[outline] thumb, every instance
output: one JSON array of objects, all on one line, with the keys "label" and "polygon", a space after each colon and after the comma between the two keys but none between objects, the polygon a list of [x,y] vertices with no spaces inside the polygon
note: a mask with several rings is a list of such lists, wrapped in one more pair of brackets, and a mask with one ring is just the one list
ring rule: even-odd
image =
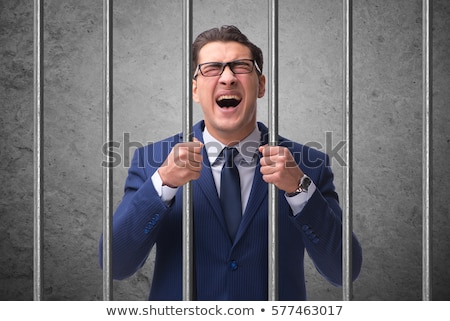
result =
[{"label": "thumb", "polygon": [[264,151],[268,146],[268,144],[264,144],[266,145],[260,145],[258,148],[259,151],[262,155]]},{"label": "thumb", "polygon": [[200,140],[195,137],[194,136],[192,141],[195,142],[200,143],[202,146],[203,144]]},{"label": "thumb", "polygon": [[201,147],[202,146],[204,145],[200,140],[195,137],[193,137],[192,140],[192,142],[199,143]]}]

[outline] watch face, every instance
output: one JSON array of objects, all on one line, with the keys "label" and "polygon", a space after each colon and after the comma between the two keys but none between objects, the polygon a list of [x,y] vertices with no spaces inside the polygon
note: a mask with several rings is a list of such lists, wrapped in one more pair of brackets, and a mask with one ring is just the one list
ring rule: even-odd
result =
[{"label": "watch face", "polygon": [[304,190],[307,191],[311,183],[311,182],[310,178],[305,176],[302,180],[302,181],[301,185]]}]

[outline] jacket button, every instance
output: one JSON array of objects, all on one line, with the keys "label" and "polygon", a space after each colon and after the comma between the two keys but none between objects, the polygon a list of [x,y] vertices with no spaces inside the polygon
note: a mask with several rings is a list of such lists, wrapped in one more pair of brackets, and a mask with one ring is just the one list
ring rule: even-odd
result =
[{"label": "jacket button", "polygon": [[237,269],[238,267],[238,266],[237,262],[233,260],[233,262],[232,260],[229,264],[230,269],[233,271]]}]

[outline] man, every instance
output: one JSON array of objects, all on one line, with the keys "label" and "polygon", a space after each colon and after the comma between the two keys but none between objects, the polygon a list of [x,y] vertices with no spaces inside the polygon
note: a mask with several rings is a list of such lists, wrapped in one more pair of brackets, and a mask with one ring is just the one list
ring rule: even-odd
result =
[{"label": "man", "polygon": [[[304,255],[305,248],[320,273],[334,285],[342,284],[342,265],[341,213],[328,158],[325,154],[280,137],[278,146],[268,146],[268,129],[257,121],[257,99],[265,95],[265,77],[262,73],[263,59],[261,50],[253,44],[234,25],[206,31],[198,36],[193,45],[193,98],[202,108],[204,119],[193,127],[194,141],[185,143],[180,134],[139,149],[135,153],[125,185],[125,194],[113,218],[113,277],[119,280],[130,276],[144,265],[152,246],[157,245],[154,273],[149,300],[182,300],[182,186],[191,180],[193,191],[195,278],[195,292],[197,300],[267,300],[268,214],[267,197],[268,183],[274,183],[279,190],[279,300],[305,300]],[[353,280],[359,275],[362,259],[362,251],[357,239],[353,236]],[[230,184],[237,184],[241,188],[233,188]],[[231,196],[236,190],[241,192]]]}]

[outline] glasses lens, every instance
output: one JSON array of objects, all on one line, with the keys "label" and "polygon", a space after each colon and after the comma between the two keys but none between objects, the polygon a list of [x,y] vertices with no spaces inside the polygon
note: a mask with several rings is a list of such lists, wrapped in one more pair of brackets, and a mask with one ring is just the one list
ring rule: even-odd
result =
[{"label": "glasses lens", "polygon": [[253,61],[251,60],[239,60],[241,61],[236,61],[229,63],[230,67],[235,74],[242,74],[251,73],[253,69]]},{"label": "glasses lens", "polygon": [[206,63],[201,65],[200,68],[201,73],[205,76],[208,77],[218,76],[222,71],[223,66],[222,65],[221,63],[217,63],[211,62],[213,63]]},{"label": "glasses lens", "polygon": [[238,74],[247,74],[253,72],[253,60],[247,59],[243,60],[238,60],[227,63],[220,63],[216,62],[206,63],[199,65],[199,68],[202,75],[206,77],[210,77],[219,76],[223,72],[224,68],[228,65],[233,73]]}]

